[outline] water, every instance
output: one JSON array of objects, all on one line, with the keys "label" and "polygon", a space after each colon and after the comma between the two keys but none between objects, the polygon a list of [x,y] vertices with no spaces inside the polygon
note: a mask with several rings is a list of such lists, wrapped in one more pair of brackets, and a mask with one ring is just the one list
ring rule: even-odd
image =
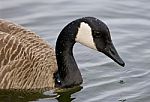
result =
[{"label": "water", "polygon": [[93,16],[98,18],[105,22],[109,26],[111,33],[113,41],[120,55],[126,63],[126,66],[123,68],[114,63],[114,62],[102,54],[87,48],[77,43],[74,49],[74,54],[84,80],[84,82],[81,86],[84,88],[79,88],[69,91],[62,93],[58,93],[54,94],[50,91],[43,93],[33,93],[10,92],[6,93],[5,91],[0,93],[0,98],[1,102],[28,102],[26,101],[35,102],[149,102],[150,100],[150,40],[150,29],[149,31],[150,23],[150,1],[148,0],[88,0],[90,1],[84,0],[53,0],[55,1],[49,0],[0,0],[0,18],[12,20],[34,31],[54,46],[57,37],[62,28],[68,23],[77,18],[85,16]]}]

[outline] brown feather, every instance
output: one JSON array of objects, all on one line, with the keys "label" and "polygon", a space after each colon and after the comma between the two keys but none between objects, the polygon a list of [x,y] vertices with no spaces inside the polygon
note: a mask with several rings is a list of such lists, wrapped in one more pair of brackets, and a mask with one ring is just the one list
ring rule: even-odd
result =
[{"label": "brown feather", "polygon": [[42,39],[37,35],[33,32],[21,26],[6,20],[0,19],[0,89],[33,89],[50,88],[54,88],[54,82],[53,75],[55,71],[56,73],[57,67],[56,60],[54,52],[54,50],[51,46],[47,44],[47,42]]}]

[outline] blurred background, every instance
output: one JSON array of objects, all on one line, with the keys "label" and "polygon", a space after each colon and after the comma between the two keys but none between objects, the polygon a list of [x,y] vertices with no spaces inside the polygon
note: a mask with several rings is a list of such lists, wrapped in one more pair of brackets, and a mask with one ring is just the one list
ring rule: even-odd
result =
[{"label": "blurred background", "polygon": [[54,47],[58,35],[65,25],[78,18],[86,16],[91,16],[96,17],[101,20],[107,24],[110,30],[113,42],[120,55],[127,65],[123,68],[119,66],[110,59],[98,52],[85,47],[80,45],[81,44],[76,44],[74,48],[74,55],[83,77],[84,83],[80,86],[84,87],[81,89],[77,89],[70,91],[62,93],[55,93],[55,94],[50,91],[45,92],[41,94],[31,94],[17,93],[13,94],[2,92],[0,94],[0,101],[3,102],[43,102],[149,102],[150,98],[150,12],[150,0],[88,0],[90,1],[84,0],[24,0],[0,0],[0,18],[10,20],[30,29],[35,32],[48,42]]}]

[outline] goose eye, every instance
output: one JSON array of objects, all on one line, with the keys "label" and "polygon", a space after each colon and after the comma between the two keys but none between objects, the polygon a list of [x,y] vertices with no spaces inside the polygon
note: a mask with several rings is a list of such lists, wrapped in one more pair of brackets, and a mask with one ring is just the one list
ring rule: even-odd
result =
[{"label": "goose eye", "polygon": [[97,38],[101,37],[101,35],[99,31],[93,31],[93,34],[95,38]]}]

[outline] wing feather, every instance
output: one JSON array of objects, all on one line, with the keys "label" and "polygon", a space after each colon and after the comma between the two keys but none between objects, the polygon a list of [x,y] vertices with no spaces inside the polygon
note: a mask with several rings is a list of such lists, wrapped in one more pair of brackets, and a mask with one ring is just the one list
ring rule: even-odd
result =
[{"label": "wing feather", "polygon": [[37,35],[33,32],[21,26],[16,24],[9,21],[3,20],[0,19],[0,89],[8,89],[12,88],[13,89],[31,89],[44,88],[48,87],[49,88],[53,88],[54,86],[54,82],[53,75],[54,73],[57,69],[56,60],[53,48],[49,45],[48,46],[47,42],[42,39]]}]

